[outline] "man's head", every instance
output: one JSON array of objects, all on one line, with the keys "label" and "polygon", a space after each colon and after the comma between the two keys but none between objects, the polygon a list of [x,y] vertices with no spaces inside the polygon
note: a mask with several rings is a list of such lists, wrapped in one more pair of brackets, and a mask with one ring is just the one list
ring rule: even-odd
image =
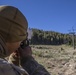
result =
[{"label": "man's head", "polygon": [[14,46],[16,44],[17,46],[17,43],[20,44],[20,42],[24,40],[25,39],[26,39],[28,25],[27,21],[25,17],[21,12],[20,10],[15,7],[11,6],[0,6],[0,35],[5,42],[7,46],[8,47],[12,48],[9,46]]}]

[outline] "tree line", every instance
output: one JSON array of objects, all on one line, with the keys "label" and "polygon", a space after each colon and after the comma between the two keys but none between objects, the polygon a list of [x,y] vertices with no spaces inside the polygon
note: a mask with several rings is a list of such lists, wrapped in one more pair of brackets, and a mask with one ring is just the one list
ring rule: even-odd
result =
[{"label": "tree line", "polygon": [[72,35],[68,34],[65,34],[53,31],[45,31],[37,29],[32,28],[32,32],[33,32],[32,36],[30,40],[30,44],[36,45],[40,45],[38,44],[43,45],[58,45],[65,44],[72,45]]}]

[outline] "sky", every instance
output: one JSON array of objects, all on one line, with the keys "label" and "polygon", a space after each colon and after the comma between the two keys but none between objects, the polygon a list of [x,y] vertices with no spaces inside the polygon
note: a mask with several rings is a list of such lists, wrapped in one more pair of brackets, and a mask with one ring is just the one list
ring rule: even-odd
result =
[{"label": "sky", "polygon": [[9,5],[17,7],[24,15],[27,19],[28,23],[28,27],[33,28],[34,28],[47,31],[54,31],[62,33],[67,33],[72,32],[72,27],[76,32],[75,28],[76,30],[76,0],[0,0],[0,5]]}]

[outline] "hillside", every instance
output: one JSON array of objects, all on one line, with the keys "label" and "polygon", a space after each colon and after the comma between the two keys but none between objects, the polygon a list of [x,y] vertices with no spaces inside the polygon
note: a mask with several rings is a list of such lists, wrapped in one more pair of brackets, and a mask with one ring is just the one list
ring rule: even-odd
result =
[{"label": "hillside", "polygon": [[33,53],[34,58],[41,64],[46,68],[51,75],[76,75],[76,48],[75,51],[72,47],[64,45],[58,45],[60,46],[53,45],[55,46],[49,45],[31,45]]}]

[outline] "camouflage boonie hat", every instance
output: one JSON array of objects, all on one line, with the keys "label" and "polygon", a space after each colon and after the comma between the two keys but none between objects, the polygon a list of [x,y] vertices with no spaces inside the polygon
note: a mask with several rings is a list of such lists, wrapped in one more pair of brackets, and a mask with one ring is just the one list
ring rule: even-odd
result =
[{"label": "camouflage boonie hat", "polygon": [[21,41],[25,39],[26,39],[28,24],[28,23],[25,17],[20,11],[19,9],[12,6],[0,6],[0,37],[1,35],[3,39],[7,42],[16,42]]}]

